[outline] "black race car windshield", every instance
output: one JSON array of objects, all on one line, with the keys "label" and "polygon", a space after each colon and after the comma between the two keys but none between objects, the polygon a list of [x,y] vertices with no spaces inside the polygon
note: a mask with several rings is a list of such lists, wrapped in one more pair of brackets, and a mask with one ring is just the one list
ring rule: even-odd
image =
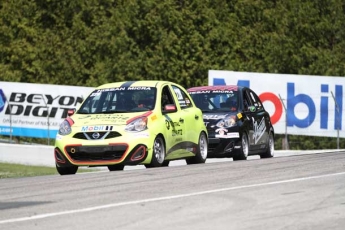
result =
[{"label": "black race car windshield", "polygon": [[238,91],[230,90],[205,90],[201,91],[195,91],[189,92],[195,103],[197,107],[201,109],[204,113],[207,112],[221,111],[228,112],[234,112],[238,110],[239,103],[238,98]]},{"label": "black race car windshield", "polygon": [[155,87],[149,87],[144,86],[140,87],[118,87],[102,89],[97,89],[90,94],[85,100],[76,114],[92,114],[121,113],[136,112],[153,110],[155,105],[156,97],[156,91],[157,91]]}]

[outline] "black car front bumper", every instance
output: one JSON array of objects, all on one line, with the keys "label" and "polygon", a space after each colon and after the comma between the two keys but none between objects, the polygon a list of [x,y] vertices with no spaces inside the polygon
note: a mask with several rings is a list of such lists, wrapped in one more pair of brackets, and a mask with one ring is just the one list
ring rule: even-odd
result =
[{"label": "black car front bumper", "polygon": [[239,138],[209,138],[208,154],[208,158],[214,158],[233,157],[241,148],[241,139]]}]

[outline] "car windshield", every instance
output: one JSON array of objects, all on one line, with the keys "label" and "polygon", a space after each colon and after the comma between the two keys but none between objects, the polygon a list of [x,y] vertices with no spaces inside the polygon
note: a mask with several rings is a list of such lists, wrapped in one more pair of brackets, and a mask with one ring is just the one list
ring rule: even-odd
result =
[{"label": "car windshield", "polygon": [[238,91],[230,90],[206,90],[204,91],[195,91],[189,92],[195,103],[197,107],[201,109],[204,112],[225,111],[223,112],[233,112],[238,110]]},{"label": "car windshield", "polygon": [[90,114],[113,113],[121,113],[136,112],[153,110],[155,105],[156,91],[156,87],[113,87],[115,88],[97,89],[95,90],[85,99],[80,108],[77,112],[77,114]]}]

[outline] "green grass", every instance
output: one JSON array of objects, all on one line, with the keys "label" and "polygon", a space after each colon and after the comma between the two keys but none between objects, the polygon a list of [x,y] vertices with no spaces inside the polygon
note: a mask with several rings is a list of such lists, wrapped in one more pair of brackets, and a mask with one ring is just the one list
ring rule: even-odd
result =
[{"label": "green grass", "polygon": [[[29,177],[47,175],[51,175],[58,174],[55,167],[38,166],[24,165],[18,164],[4,163],[0,163],[0,179],[5,178]],[[88,169],[78,169],[77,173],[94,171],[96,170]]]}]

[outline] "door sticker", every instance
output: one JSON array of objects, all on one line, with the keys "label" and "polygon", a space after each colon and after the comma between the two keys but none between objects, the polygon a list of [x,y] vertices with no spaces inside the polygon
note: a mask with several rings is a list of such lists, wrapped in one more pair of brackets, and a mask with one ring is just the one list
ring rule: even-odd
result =
[{"label": "door sticker", "polygon": [[260,122],[256,121],[254,121],[256,120],[252,117],[254,133],[253,137],[254,139],[254,143],[257,144],[259,140],[260,140],[266,129],[265,120],[263,116]]}]

